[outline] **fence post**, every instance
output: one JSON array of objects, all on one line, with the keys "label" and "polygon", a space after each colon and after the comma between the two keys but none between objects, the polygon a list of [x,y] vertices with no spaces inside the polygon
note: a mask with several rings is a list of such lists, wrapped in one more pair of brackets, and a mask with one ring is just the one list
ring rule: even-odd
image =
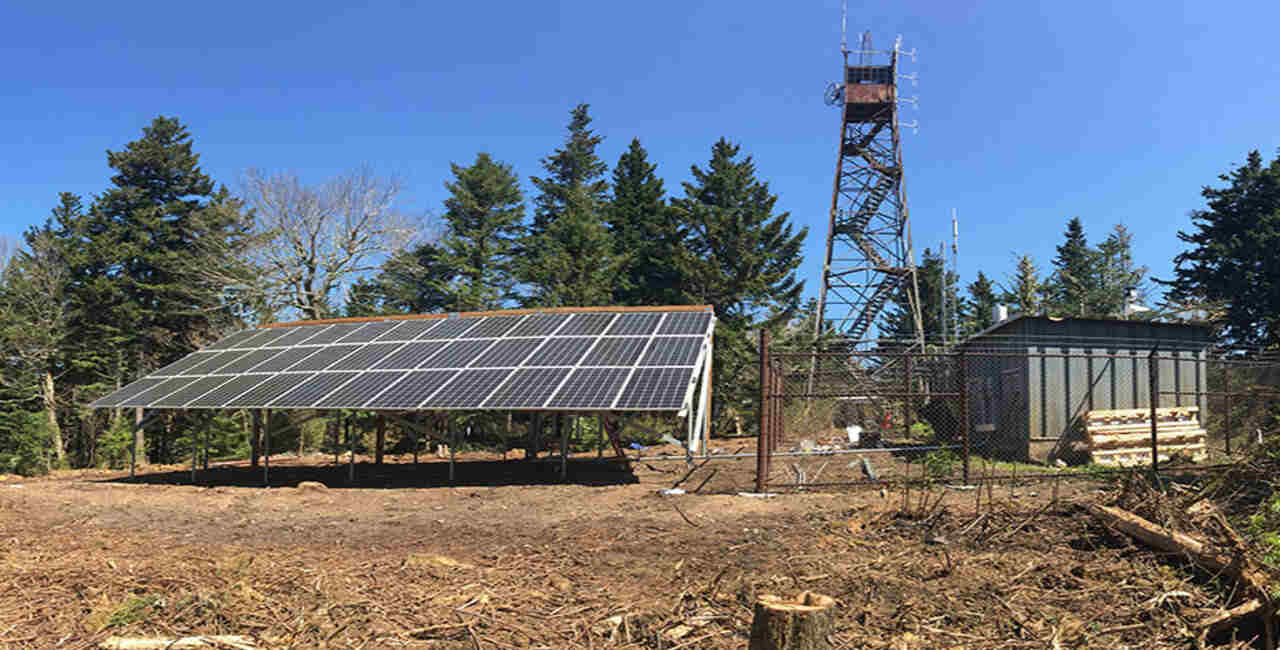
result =
[{"label": "fence post", "polygon": [[769,396],[771,379],[769,369],[769,335],[767,329],[762,327],[760,332],[759,345],[759,369],[760,391],[759,416],[759,432],[757,445],[756,492],[764,492],[770,448],[769,434],[770,430],[769,413]]},{"label": "fence post", "polygon": [[905,375],[905,391],[906,395],[904,405],[904,439],[911,440],[911,430],[913,423],[913,408],[914,404],[913,393],[913,364],[914,358],[909,349],[903,360]]},{"label": "fence post", "polygon": [[1224,361],[1224,385],[1223,390],[1225,394],[1224,399],[1224,429],[1225,453],[1229,455],[1231,451],[1232,416],[1231,418],[1232,398],[1230,379],[1230,364]]},{"label": "fence post", "polygon": [[1152,463],[1151,468],[1153,481],[1158,479],[1158,423],[1157,418],[1158,396],[1158,361],[1157,356],[1158,345],[1153,348],[1148,356],[1149,391],[1150,409],[1151,457]]},{"label": "fence post", "polygon": [[962,350],[957,353],[959,365],[958,375],[959,379],[960,407],[960,423],[963,440],[963,480],[965,485],[969,485],[970,469],[971,441],[968,404],[969,398],[967,378],[968,374],[966,352]]}]

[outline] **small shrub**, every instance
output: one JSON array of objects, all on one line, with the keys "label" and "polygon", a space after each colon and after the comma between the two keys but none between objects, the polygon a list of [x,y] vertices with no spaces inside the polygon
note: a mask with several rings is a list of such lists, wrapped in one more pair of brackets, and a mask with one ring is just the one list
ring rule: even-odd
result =
[{"label": "small shrub", "polygon": [[53,465],[53,455],[51,445],[51,437],[47,421],[42,413],[19,411],[8,415],[0,425],[0,429],[8,429],[9,436],[0,438],[0,473],[8,473],[31,476],[48,474]]},{"label": "small shrub", "polygon": [[925,473],[928,477],[936,479],[948,477],[953,474],[955,465],[959,460],[958,456],[950,450],[937,450],[927,454],[923,459],[923,464]]}]

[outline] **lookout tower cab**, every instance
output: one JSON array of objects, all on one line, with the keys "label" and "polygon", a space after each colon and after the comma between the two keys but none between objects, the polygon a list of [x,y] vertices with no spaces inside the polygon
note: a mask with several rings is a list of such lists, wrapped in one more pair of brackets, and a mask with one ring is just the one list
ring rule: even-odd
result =
[{"label": "lookout tower cab", "polygon": [[895,77],[895,65],[868,65],[846,66],[844,114],[845,123],[856,123],[889,122],[892,118],[896,98]]}]

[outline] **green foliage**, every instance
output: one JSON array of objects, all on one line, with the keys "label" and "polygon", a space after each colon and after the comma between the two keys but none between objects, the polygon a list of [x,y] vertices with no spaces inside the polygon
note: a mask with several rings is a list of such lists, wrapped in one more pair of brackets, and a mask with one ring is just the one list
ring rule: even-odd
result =
[{"label": "green foliage", "polygon": [[515,278],[515,256],[517,240],[523,232],[524,205],[517,177],[509,165],[495,161],[486,153],[480,153],[470,168],[451,164],[454,181],[445,185],[452,195],[445,201],[447,231],[439,245],[439,263],[454,273],[447,286],[441,287],[449,311],[481,311],[501,308],[514,298]]},{"label": "green foliage", "polygon": [[980,270],[974,282],[969,285],[967,289],[969,296],[968,302],[970,306],[968,318],[964,320],[964,329],[966,334],[973,334],[982,331],[995,324],[993,313],[994,308],[1000,303],[995,291],[995,284]]},{"label": "green foliage", "polygon": [[739,158],[740,147],[722,138],[714,144],[707,168],[692,167],[693,182],[683,183],[685,197],[672,200],[673,212],[686,233],[685,244],[676,251],[674,262],[679,273],[683,302],[712,305],[719,322],[715,332],[713,373],[716,398],[712,401],[713,418],[725,425],[730,418],[753,421],[759,380],[753,364],[756,353],[751,334],[758,326],[775,327],[792,319],[798,307],[804,283],[795,275],[802,262],[801,246],[807,234],[807,227],[794,233],[787,212],[774,213],[777,197],[770,193],[767,183],[756,178],[755,164],[750,156]]},{"label": "green foliage", "polygon": [[587,128],[591,122],[586,104],[573,108],[564,147],[542,161],[547,177],[530,179],[541,193],[535,198],[536,211],[530,233],[520,244],[523,262],[519,270],[520,278],[529,288],[524,300],[527,305],[545,307],[609,305],[625,258],[616,253],[612,237],[605,224],[607,183],[602,177],[607,168],[596,156],[595,149],[602,139]]},{"label": "green foliage", "polygon": [[[953,337],[953,321],[949,310],[945,324],[943,320],[943,293],[946,292],[948,304],[959,308],[961,321],[965,321],[968,308],[967,302],[959,296],[957,275],[944,269],[944,261],[940,253],[925,248],[922,258],[922,262],[917,268],[917,286],[921,310],[921,317],[925,341],[942,341],[944,332],[948,340]],[[888,316],[887,338],[893,341],[906,341],[914,339],[915,328],[908,301],[910,285],[904,283]]]},{"label": "green foliage", "polygon": [[1017,258],[1015,272],[1009,277],[1007,285],[1003,289],[1002,300],[1011,306],[1011,311],[1025,315],[1039,315],[1042,311],[1042,301],[1044,293],[1044,285],[1039,275],[1039,269],[1030,255],[1022,255]]},{"label": "green foliage", "polygon": [[8,435],[0,439],[0,473],[8,473],[30,476],[44,475],[50,471],[54,463],[48,423],[43,413],[17,411],[0,414],[0,427],[4,428]]},{"label": "green foliage", "polygon": [[1056,248],[1057,254],[1052,262],[1053,272],[1045,285],[1046,306],[1053,313],[1069,316],[1082,317],[1090,314],[1090,301],[1097,288],[1097,280],[1094,270],[1094,255],[1087,242],[1082,223],[1078,217],[1073,217],[1068,223],[1064,236],[1065,242]]},{"label": "green foliage", "polygon": [[936,450],[925,455],[922,460],[924,472],[929,478],[936,479],[942,479],[950,476],[954,473],[956,465],[960,462],[960,458],[950,450]]},{"label": "green foliage", "polygon": [[128,466],[131,459],[131,451],[133,444],[133,423],[131,418],[121,417],[111,426],[107,430],[98,444],[97,453],[97,460],[101,466],[112,469],[120,469]]},{"label": "green foliage", "polygon": [[1222,188],[1204,186],[1202,193],[1208,208],[1192,212],[1193,230],[1178,232],[1179,239],[1192,247],[1174,258],[1175,276],[1170,285],[1170,302],[1207,311],[1211,322],[1219,327],[1224,341],[1243,346],[1276,346],[1280,341],[1280,267],[1280,257],[1275,253],[1280,247],[1280,155],[1266,165],[1257,150],[1249,153],[1244,164],[1218,177],[1229,185]]},{"label": "green foliage", "polygon": [[127,599],[110,614],[103,628],[122,627],[145,621],[155,610],[164,607],[164,600],[158,595],[147,594],[139,596],[133,596]]},{"label": "green foliage", "polygon": [[682,240],[680,229],[666,203],[663,182],[656,174],[656,165],[648,161],[647,153],[638,139],[633,139],[627,151],[622,154],[613,172],[613,196],[607,210],[608,225],[613,237],[617,254],[625,259],[621,273],[622,278],[615,283],[614,302],[621,305],[665,305],[679,303],[679,273],[669,264]]}]

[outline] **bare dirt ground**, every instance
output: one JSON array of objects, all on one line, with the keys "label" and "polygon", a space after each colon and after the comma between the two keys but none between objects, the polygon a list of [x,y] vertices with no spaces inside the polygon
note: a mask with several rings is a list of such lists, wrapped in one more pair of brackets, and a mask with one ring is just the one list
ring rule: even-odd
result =
[{"label": "bare dirt ground", "polygon": [[[709,474],[718,494],[659,495],[685,474],[684,463],[640,462],[628,473],[596,463],[588,453],[571,465],[571,483],[558,484],[558,468],[463,454],[455,486],[447,487],[447,464],[433,457],[416,469],[408,457],[378,468],[361,458],[355,487],[346,487],[346,467],[321,456],[272,460],[273,488],[260,487],[261,472],[238,462],[202,471],[196,487],[183,467],[152,468],[131,481],[125,473],[70,472],[42,480],[0,480],[0,648],[91,648],[108,636],[142,637],[240,633],[272,648],[745,648],[756,595],[818,591],[840,602],[836,648],[1188,648],[1198,643],[1194,621],[1225,603],[1229,588],[1100,527],[1072,501],[1099,498],[1099,483],[1063,483],[1056,504],[1046,484],[986,491],[874,489],[752,498],[732,492],[750,488],[750,461],[703,467],[681,484],[691,490]],[[328,489],[297,489],[299,480],[323,481]]]}]

